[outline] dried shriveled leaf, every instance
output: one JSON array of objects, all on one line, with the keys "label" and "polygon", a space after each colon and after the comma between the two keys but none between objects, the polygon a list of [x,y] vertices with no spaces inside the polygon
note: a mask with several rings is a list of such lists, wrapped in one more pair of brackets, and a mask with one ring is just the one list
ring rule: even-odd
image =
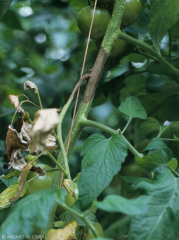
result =
[{"label": "dried shriveled leaf", "polygon": [[25,122],[24,121],[21,129],[21,133],[24,140],[29,143],[30,141],[30,132],[32,129],[32,125],[28,124],[30,123]]},{"label": "dried shriveled leaf", "polygon": [[24,158],[21,153],[20,149],[16,150],[14,150],[11,155],[10,162],[11,167],[16,170],[20,171],[24,170],[23,169],[27,164]]},{"label": "dried shriveled leaf", "polygon": [[37,172],[40,176],[44,176],[46,172],[46,169],[39,167],[35,166],[31,166],[33,167],[29,170],[32,172]]},{"label": "dried shriveled leaf", "polygon": [[37,93],[38,92],[38,88],[37,87],[34,83],[30,81],[26,81],[24,84],[24,90],[33,89],[34,89],[34,92]]},{"label": "dried shriveled leaf", "polygon": [[19,101],[18,96],[14,95],[9,95],[9,99],[12,104],[21,116],[24,116],[25,112],[21,106],[18,105],[20,104]]},{"label": "dried shriveled leaf", "polygon": [[36,113],[33,128],[32,126],[31,139],[30,148],[32,153],[35,150],[36,146],[39,146],[41,151],[45,151],[45,148],[48,147],[49,149],[49,147],[54,150],[56,148],[56,144],[54,142],[55,138],[51,135],[49,137],[49,135],[52,131],[58,124],[59,122],[59,117],[57,111],[59,110],[55,108],[51,109],[40,110]]},{"label": "dried shriveled leaf", "polygon": [[20,149],[22,151],[29,151],[28,144],[28,142],[23,139],[21,134],[19,134],[16,130],[12,128],[13,127],[9,125],[9,128],[7,133],[6,142],[6,147],[7,153],[9,160],[11,157],[11,155],[14,150]]},{"label": "dried shriveled leaf", "polygon": [[58,145],[56,143],[56,139],[53,135],[49,134],[47,137],[45,145],[48,150],[50,151],[54,151],[57,147]]},{"label": "dried shriveled leaf", "polygon": [[76,221],[73,221],[69,223],[62,229],[60,229],[56,230],[52,229],[47,233],[46,240],[72,240],[76,239],[75,232],[75,228],[76,230],[77,225]]},{"label": "dried shriveled leaf", "polygon": [[[11,198],[12,198],[17,191],[18,187],[18,183],[16,183],[12,185],[5,189],[0,195],[0,210],[1,210],[10,206],[11,204],[12,203],[8,200]],[[21,195],[20,196],[20,197],[24,196],[25,192],[26,194],[27,188],[27,184],[26,184],[24,189],[23,190]]]},{"label": "dried shriveled leaf", "polygon": [[15,195],[8,200],[11,202],[11,203],[17,200],[22,194],[25,187],[28,174],[28,173],[31,168],[31,164],[29,162],[22,170],[22,172],[20,176],[19,177],[18,182],[18,186],[17,191]]}]

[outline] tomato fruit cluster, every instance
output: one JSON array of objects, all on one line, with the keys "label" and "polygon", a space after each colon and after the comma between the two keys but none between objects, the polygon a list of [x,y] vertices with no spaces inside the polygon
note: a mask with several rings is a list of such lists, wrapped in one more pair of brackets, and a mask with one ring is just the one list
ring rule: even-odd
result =
[{"label": "tomato fruit cluster", "polygon": [[140,14],[141,10],[141,5],[140,0],[126,0],[124,14],[123,12],[122,22],[122,26],[125,27],[132,25],[138,18]]},{"label": "tomato fruit cluster", "polygon": [[[93,24],[91,34],[91,39],[97,39],[103,37],[105,33],[109,22],[111,18],[111,16],[108,10],[105,8],[101,6],[97,6],[95,11],[94,16]],[[80,30],[87,38],[89,33],[92,18],[93,14],[93,7],[91,6],[90,6],[83,8],[78,14],[77,19],[77,23]]]},{"label": "tomato fruit cluster", "polygon": [[[98,48],[99,47],[101,43],[101,39],[105,34],[108,25],[111,18],[111,8],[113,8],[114,2],[114,0],[98,0],[98,4],[95,11],[94,16],[94,18],[90,38],[96,40],[96,44]],[[141,10],[141,5],[140,0],[125,0],[125,8],[124,13],[122,19],[122,27],[126,27],[132,25],[138,18],[140,14]],[[93,6],[87,6],[80,11],[77,16],[77,23],[80,30],[87,38],[90,30],[90,28],[91,22],[93,14]],[[111,51],[110,56],[110,57],[114,57],[120,54],[125,50],[126,46],[126,42],[122,40],[118,39],[114,44]]]}]

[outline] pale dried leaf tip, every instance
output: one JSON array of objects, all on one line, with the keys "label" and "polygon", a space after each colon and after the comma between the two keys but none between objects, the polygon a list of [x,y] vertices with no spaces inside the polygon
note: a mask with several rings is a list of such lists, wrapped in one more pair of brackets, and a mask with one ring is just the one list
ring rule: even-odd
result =
[{"label": "pale dried leaf tip", "polygon": [[12,104],[15,108],[16,109],[17,109],[19,105],[19,101],[18,96],[14,95],[9,95],[8,99],[9,99]]},{"label": "pale dried leaf tip", "polygon": [[34,92],[37,93],[38,92],[38,88],[37,87],[35,83],[34,85],[34,83],[30,81],[26,81],[24,84],[24,90],[33,89],[34,89]]},{"label": "pale dried leaf tip", "polygon": [[19,96],[13,95],[9,95],[8,99],[9,99],[12,104],[21,116],[24,116],[25,113],[23,109],[19,104],[20,104],[18,97]]},{"label": "pale dried leaf tip", "polygon": [[48,109],[40,110],[36,113],[34,122],[33,127],[31,133],[31,139],[30,148],[32,153],[37,145],[38,146],[39,146],[41,151],[44,152],[47,147],[50,151],[56,150],[54,149],[57,147],[56,142],[56,138],[52,135],[50,134],[53,130],[58,124],[59,122],[59,117],[57,111],[59,110],[55,108],[53,109]]}]

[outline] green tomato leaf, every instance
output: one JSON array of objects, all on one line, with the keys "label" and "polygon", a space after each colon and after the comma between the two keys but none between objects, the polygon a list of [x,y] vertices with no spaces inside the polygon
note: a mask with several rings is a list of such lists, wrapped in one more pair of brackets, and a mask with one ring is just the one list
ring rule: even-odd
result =
[{"label": "green tomato leaf", "polygon": [[121,169],[121,165],[124,161],[127,154],[127,148],[126,143],[122,136],[118,135],[113,135],[110,139],[106,139],[103,135],[99,134],[93,134],[86,140],[83,149],[82,153],[84,157],[82,161],[82,169],[80,177],[78,184],[79,190],[79,199],[81,203],[82,208],[87,207],[104,189],[104,188],[108,186],[112,179],[115,174]]},{"label": "green tomato leaf", "polygon": [[134,118],[138,118],[145,119],[147,116],[145,109],[144,109],[139,100],[135,97],[132,96],[127,98],[126,99],[123,103],[122,102],[119,108],[119,110],[129,116],[130,119]]},{"label": "green tomato leaf", "polygon": [[151,138],[155,136],[159,133],[160,127],[159,122],[154,118],[151,117],[147,118],[144,122],[140,124],[138,131],[138,132],[140,139],[146,139]]},{"label": "green tomato leaf", "polygon": [[160,139],[156,137],[155,138],[154,137],[143,151],[151,150],[155,150],[163,148],[167,148],[167,145]]},{"label": "green tomato leaf", "polygon": [[142,158],[136,157],[135,160],[138,165],[147,170],[150,171],[157,167],[158,166],[163,165],[167,165],[168,162],[172,159],[173,155],[172,150],[168,148],[163,148],[161,149],[160,149],[153,151],[146,155]]},{"label": "green tomato leaf", "polygon": [[97,207],[97,208],[101,209],[105,211],[112,212],[119,212],[132,216],[134,216],[141,213],[146,211],[144,199],[146,198],[144,197],[140,197],[140,208],[138,207],[139,202],[138,198],[136,199],[126,199],[120,196],[114,195],[109,195],[111,196],[107,196],[102,202],[98,202],[98,201],[94,203]]},{"label": "green tomato leaf", "polygon": [[[146,182],[140,182],[136,187],[137,189],[141,189],[147,194],[134,199],[129,200],[119,196],[108,196],[101,202],[97,202],[95,203],[97,207],[106,211],[110,211],[116,209],[123,213],[127,213],[132,216],[129,234],[129,240],[139,240],[168,239],[177,239],[178,232],[179,216],[179,178],[175,178],[168,168],[162,168],[159,172],[156,177],[152,183]],[[120,203],[123,203],[122,207],[120,207]],[[131,213],[129,212],[129,208],[131,209]]]},{"label": "green tomato leaf", "polygon": [[154,46],[159,54],[160,52],[160,45],[163,38],[173,24],[175,24],[179,18],[179,1],[177,0],[154,0],[151,6],[150,13],[151,20],[148,27],[149,27],[149,32],[153,42]]},{"label": "green tomato leaf", "polygon": [[18,182],[18,178],[14,176],[15,177],[8,178],[10,179],[2,178],[1,180],[8,188],[9,186],[14,184],[14,183]]},{"label": "green tomato leaf", "polygon": [[8,9],[12,1],[13,0],[0,0],[0,20],[2,17]]},{"label": "green tomato leaf", "polygon": [[0,236],[5,235],[31,235],[35,227],[36,226],[40,228],[46,228],[51,210],[55,207],[57,200],[60,201],[65,202],[65,197],[67,193],[65,189],[62,188],[57,190],[55,189],[43,189],[36,192],[26,197],[14,205],[10,213],[7,218],[3,223],[1,226],[0,235]]},{"label": "green tomato leaf", "polygon": [[176,170],[178,167],[178,162],[176,158],[173,158],[172,160],[167,163],[168,167],[169,167],[174,170]]}]

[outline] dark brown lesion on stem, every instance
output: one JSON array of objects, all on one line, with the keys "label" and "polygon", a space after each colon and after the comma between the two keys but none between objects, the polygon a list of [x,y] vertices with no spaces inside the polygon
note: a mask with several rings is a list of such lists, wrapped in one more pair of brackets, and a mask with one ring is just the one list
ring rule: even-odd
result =
[{"label": "dark brown lesion on stem", "polygon": [[82,102],[84,103],[82,104],[87,104],[94,96],[96,88],[100,79],[101,74],[105,63],[107,58],[107,55],[105,50],[101,47],[101,48],[98,55],[94,65],[92,69],[91,71],[90,69],[90,77],[88,82],[86,88]]}]

